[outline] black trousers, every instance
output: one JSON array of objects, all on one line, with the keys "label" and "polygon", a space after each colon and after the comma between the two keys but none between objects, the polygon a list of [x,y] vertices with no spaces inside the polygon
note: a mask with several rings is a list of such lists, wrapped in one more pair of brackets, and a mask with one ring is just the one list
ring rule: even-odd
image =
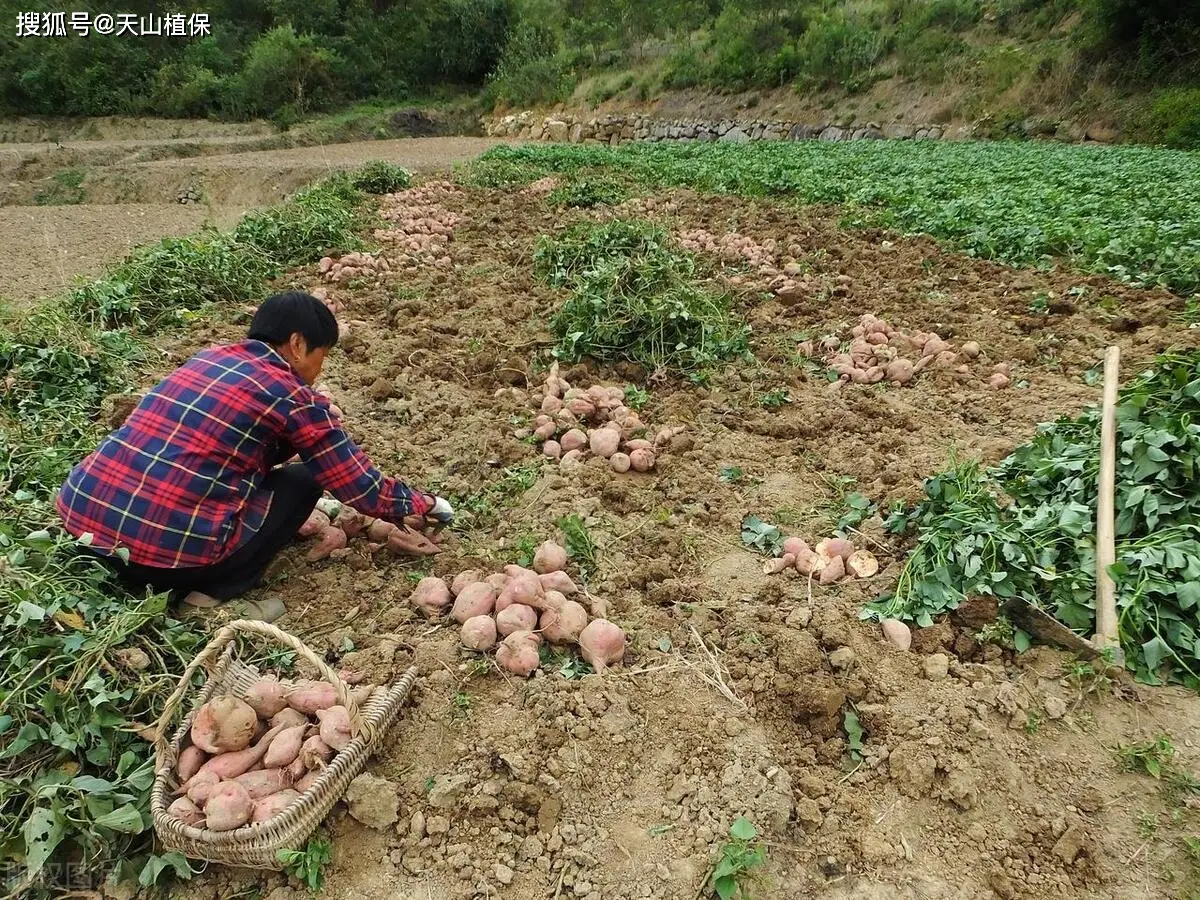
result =
[{"label": "black trousers", "polygon": [[291,541],[322,495],[322,489],[304,465],[297,463],[274,469],[264,479],[262,489],[272,492],[273,496],[269,511],[260,530],[227,558],[208,566],[170,569],[123,563],[113,557],[106,557],[122,580],[133,587],[149,586],[160,592],[173,591],[182,596],[191,591],[199,591],[219,600],[229,600],[239,596],[257,585],[272,560]]}]

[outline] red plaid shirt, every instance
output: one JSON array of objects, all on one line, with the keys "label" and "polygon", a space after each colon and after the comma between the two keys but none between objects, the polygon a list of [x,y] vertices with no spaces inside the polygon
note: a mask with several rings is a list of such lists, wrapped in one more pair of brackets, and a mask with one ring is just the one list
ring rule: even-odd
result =
[{"label": "red plaid shirt", "polygon": [[126,547],[131,563],[160,568],[202,567],[226,558],[261,528],[273,497],[259,486],[273,466],[297,454],[324,489],[359,512],[398,522],[408,515],[428,512],[432,498],[380,473],[344,431],[325,398],[311,389],[273,348],[260,341],[248,340],[199,352],[150,391],[124,423],[73,469],[59,493],[57,506],[68,532],[77,537],[90,532],[94,551],[107,555]]}]

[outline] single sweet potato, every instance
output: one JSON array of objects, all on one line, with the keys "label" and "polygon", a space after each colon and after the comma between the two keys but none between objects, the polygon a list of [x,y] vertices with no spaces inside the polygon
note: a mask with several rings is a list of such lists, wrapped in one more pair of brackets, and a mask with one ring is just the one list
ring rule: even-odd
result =
[{"label": "single sweet potato", "polygon": [[270,719],[287,707],[286,692],[286,686],[276,678],[268,676],[261,679],[249,688],[245,696],[245,701],[256,713],[262,719]]},{"label": "single sweet potato", "polygon": [[263,759],[264,766],[268,769],[289,766],[298,756],[307,725],[297,725],[280,732],[271,743]]},{"label": "single sweet potato", "polygon": [[180,783],[185,782],[198,772],[201,767],[208,759],[208,755],[200,747],[189,745],[180,752],[176,768]]},{"label": "single sweet potato", "polygon": [[432,618],[442,614],[451,604],[451,597],[450,590],[443,579],[435,577],[427,577],[420,580],[410,596],[410,603],[428,617]]},{"label": "single sweet potato", "polygon": [[306,556],[307,561],[318,561],[326,558],[334,551],[346,547],[348,538],[347,532],[338,527],[331,525],[321,529],[317,536],[318,542],[309,552]]},{"label": "single sweet potato", "polygon": [[251,822],[264,822],[281,813],[300,797],[300,793],[293,789],[287,788],[276,793],[257,800],[254,805],[251,818]]},{"label": "single sweet potato", "polygon": [[245,788],[251,799],[256,800],[268,796],[291,786],[292,780],[289,771],[284,768],[267,768],[245,773],[234,780]]},{"label": "single sweet potato", "polygon": [[561,644],[577,642],[588,621],[588,613],[581,604],[568,600],[557,608],[547,610],[542,613],[539,620],[540,631],[549,642]]},{"label": "single sweet potato", "polygon": [[288,691],[287,700],[290,707],[308,716],[312,716],[319,710],[328,708],[338,702],[337,694],[333,685],[327,682],[311,681],[299,681]]},{"label": "single sweet potato", "polygon": [[335,751],[318,735],[313,735],[306,738],[301,749],[301,758],[305,764],[306,768],[310,771],[323,769],[332,758]]},{"label": "single sweet potato", "polygon": [[463,624],[460,635],[461,643],[470,650],[485,651],[495,646],[497,638],[496,621],[489,615],[479,615],[467,619]]},{"label": "single sweet potato", "polygon": [[342,507],[333,523],[336,527],[343,531],[348,538],[356,537],[367,528],[367,517],[363,514],[348,507]]},{"label": "single sweet potato", "polygon": [[455,576],[451,585],[451,592],[454,597],[458,597],[465,588],[469,585],[483,581],[482,573],[478,570],[472,569],[461,572]]},{"label": "single sweet potato", "polygon": [[244,749],[252,740],[257,722],[255,710],[247,703],[232,695],[225,694],[212,699],[198,709],[193,720],[190,732],[192,743],[208,753],[217,754]]},{"label": "single sweet potato", "polygon": [[228,831],[233,830],[249,822],[253,811],[253,802],[244,786],[235,781],[224,781],[213,791],[205,805],[205,825],[208,830],[217,831]]},{"label": "single sweet potato", "polygon": [[620,662],[624,654],[626,638],[623,630],[610,621],[603,619],[596,619],[587,625],[581,632],[579,639],[582,657],[598,672],[602,672],[606,667]]},{"label": "single sweet potato", "polygon": [[271,727],[275,727],[279,726],[290,727],[308,724],[308,717],[303,713],[288,706],[270,718],[269,722]]},{"label": "single sweet potato", "polygon": [[305,522],[299,528],[298,535],[303,538],[313,537],[319,533],[325,528],[330,526],[331,522],[329,518],[325,513],[318,509],[314,509],[309,515]]},{"label": "single sweet potato", "polygon": [[519,603],[513,603],[496,615],[496,624],[498,632],[502,635],[506,636],[519,631],[533,631],[537,624],[538,614],[532,607]]},{"label": "single sweet potato", "polygon": [[497,663],[505,670],[522,677],[528,677],[541,665],[538,649],[540,641],[539,636],[530,631],[516,631],[506,637],[497,650]]},{"label": "single sweet potato", "polygon": [[222,779],[216,772],[210,771],[208,772],[199,772],[190,779],[185,785],[187,798],[201,808],[212,792],[220,783]]},{"label": "single sweet potato", "polygon": [[555,590],[566,596],[574,595],[578,589],[568,574],[561,571],[553,571],[539,576],[539,581],[544,591]]},{"label": "single sweet potato", "polygon": [[567,562],[567,552],[562,546],[552,541],[546,541],[537,548],[533,561],[533,569],[539,575],[565,569]]},{"label": "single sweet potato", "polygon": [[205,816],[202,810],[191,800],[187,797],[179,797],[170,804],[167,811],[187,824],[196,827],[203,827],[205,820]]},{"label": "single sweet potato", "polygon": [[489,584],[483,582],[476,582],[465,587],[455,600],[451,612],[451,618],[460,623],[464,623],[469,619],[476,617],[489,615],[493,610],[496,598],[496,594]]},{"label": "single sweet potato", "polygon": [[351,742],[354,736],[354,730],[347,709],[339,704],[324,710],[317,711],[317,715],[320,722],[320,738],[324,743],[335,751],[341,751]]}]

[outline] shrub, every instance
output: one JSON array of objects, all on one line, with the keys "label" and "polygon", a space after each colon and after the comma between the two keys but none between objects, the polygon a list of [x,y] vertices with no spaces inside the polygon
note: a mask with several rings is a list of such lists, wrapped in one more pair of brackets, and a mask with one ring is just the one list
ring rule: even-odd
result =
[{"label": "shrub", "polygon": [[652,367],[695,372],[719,360],[748,354],[748,328],[731,316],[729,296],[710,293],[696,283],[693,257],[669,244],[665,229],[645,223],[618,220],[597,225],[588,223],[572,227],[555,238],[540,237],[534,254],[535,271],[550,284],[570,287],[571,294],[550,323],[560,341],[555,354],[567,359],[631,360]]},{"label": "shrub", "polygon": [[351,181],[354,187],[369,194],[384,194],[397,192],[411,186],[411,174],[400,166],[381,160],[370,160],[352,176]]},{"label": "shrub", "polygon": [[557,39],[547,28],[531,22],[521,22],[511,33],[499,63],[489,79],[483,98],[488,105],[528,106],[550,104],[565,100],[574,88],[577,79],[568,66],[568,56],[560,50]]},{"label": "shrub", "polygon": [[696,49],[689,47],[677,52],[668,58],[663,70],[662,81],[663,87],[667,89],[684,89],[696,86],[703,82],[705,70],[699,54]]},{"label": "shrub", "polygon": [[1200,88],[1179,88],[1160,92],[1134,119],[1131,135],[1140,143],[1159,144],[1178,149],[1200,149]]},{"label": "shrub", "polygon": [[817,85],[835,84],[853,91],[863,87],[870,72],[889,49],[887,38],[882,30],[874,29],[849,18],[843,13],[824,15],[810,24],[798,43],[801,71],[807,81]]}]

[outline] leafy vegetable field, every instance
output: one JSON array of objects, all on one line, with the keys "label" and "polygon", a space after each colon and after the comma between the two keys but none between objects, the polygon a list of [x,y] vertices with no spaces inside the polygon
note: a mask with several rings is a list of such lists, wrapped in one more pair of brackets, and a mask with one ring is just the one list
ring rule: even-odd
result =
[{"label": "leafy vegetable field", "polygon": [[861,141],[838,143],[822,142],[676,145],[632,144],[615,149],[589,146],[529,146],[493,149],[471,168],[473,182],[484,185],[520,184],[548,174],[607,169],[628,179],[661,186],[686,186],[705,191],[761,196],[789,196],[806,203],[845,205],[847,222],[933,235],[973,255],[1020,265],[1039,265],[1061,257],[1079,268],[1188,294],[1200,288],[1200,154],[1133,147],[1089,147],[1044,143],[978,143]]}]

